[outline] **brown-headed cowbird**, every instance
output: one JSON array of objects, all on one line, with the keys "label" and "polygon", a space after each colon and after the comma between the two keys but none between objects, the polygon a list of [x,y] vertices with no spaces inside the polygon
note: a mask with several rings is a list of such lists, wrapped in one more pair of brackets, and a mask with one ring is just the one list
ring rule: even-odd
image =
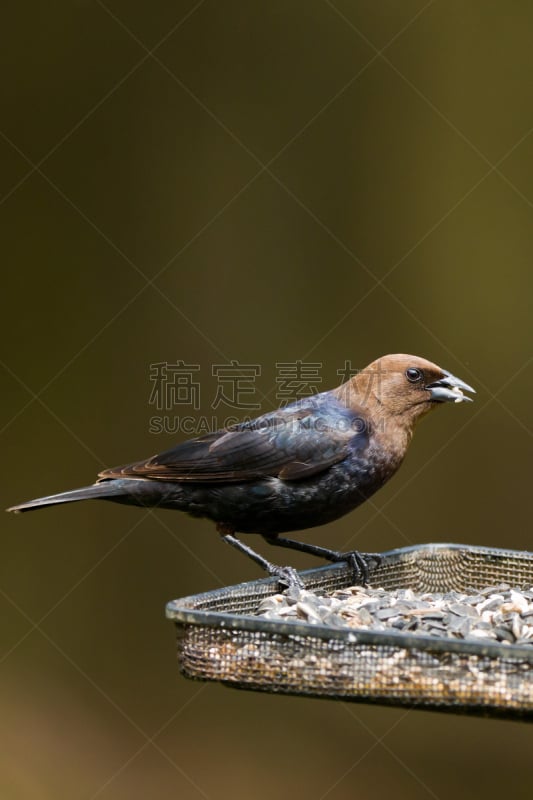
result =
[{"label": "brown-headed cowbird", "polygon": [[292,568],[275,566],[237,538],[234,533],[258,533],[270,543],[318,555],[333,561],[350,560],[362,576],[366,575],[366,559],[359,553],[346,554],[279,536],[283,533],[323,525],[348,513],[374,494],[400,468],[418,420],[440,403],[470,400],[462,391],[475,392],[470,386],[431,362],[415,356],[398,354],[381,357],[338,388],[298,400],[276,411],[182,443],[146,460],[103,471],[92,486],[37,499],[12,507],[9,511],[22,512],[46,506],[88,499],[103,499],[125,504],[176,509],[213,520],[223,540],[250,556],[268,572],[292,583],[296,578]]}]

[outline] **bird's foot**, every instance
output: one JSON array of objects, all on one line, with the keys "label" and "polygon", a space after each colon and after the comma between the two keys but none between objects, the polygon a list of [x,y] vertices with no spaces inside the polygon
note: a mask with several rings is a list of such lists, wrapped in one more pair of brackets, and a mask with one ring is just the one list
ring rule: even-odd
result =
[{"label": "bird's foot", "polygon": [[290,589],[295,588],[299,590],[304,589],[304,584],[295,568],[288,566],[279,566],[272,564],[270,564],[268,571],[270,575],[277,578],[280,585],[284,589]]},{"label": "bird's foot", "polygon": [[345,562],[352,568],[355,584],[367,585],[370,566],[379,566],[382,559],[381,555],[377,553],[362,553],[355,551],[344,552],[338,551],[339,552],[332,551],[331,558],[331,562]]},{"label": "bird's foot", "polygon": [[277,577],[280,584],[283,588],[292,588],[303,589],[304,585],[295,569],[288,566],[279,566],[272,563],[256,552],[247,545],[242,542],[235,536],[232,528],[221,523],[217,523],[217,530],[223,540],[249,557],[271,576]]}]

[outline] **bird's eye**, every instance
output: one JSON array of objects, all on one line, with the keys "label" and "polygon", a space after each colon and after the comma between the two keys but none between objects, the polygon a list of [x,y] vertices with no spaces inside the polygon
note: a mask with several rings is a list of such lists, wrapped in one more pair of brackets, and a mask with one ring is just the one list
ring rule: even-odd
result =
[{"label": "bird's eye", "polygon": [[419,381],[423,377],[421,369],[416,368],[408,368],[405,373],[406,376],[409,382],[413,383]]}]

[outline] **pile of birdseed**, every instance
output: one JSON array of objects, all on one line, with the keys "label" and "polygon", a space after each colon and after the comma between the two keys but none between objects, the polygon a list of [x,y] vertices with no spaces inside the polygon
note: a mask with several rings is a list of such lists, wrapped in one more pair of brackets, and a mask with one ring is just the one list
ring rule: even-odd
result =
[{"label": "pile of birdseed", "polygon": [[380,588],[354,586],[338,590],[326,596],[295,587],[265,599],[260,603],[256,613],[266,619],[284,621],[288,620],[330,626],[335,628],[344,627],[381,632],[392,632],[427,635],[435,637],[506,644],[533,645],[533,587],[523,590],[503,584],[465,593],[456,591],[415,593],[410,589],[387,590]]}]

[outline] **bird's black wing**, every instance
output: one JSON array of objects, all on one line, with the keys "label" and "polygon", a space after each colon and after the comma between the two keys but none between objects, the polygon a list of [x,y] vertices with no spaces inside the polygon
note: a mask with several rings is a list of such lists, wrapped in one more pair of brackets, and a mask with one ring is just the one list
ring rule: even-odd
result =
[{"label": "bird's black wing", "polygon": [[353,424],[352,413],[343,408],[321,409],[300,407],[296,410],[284,409],[251,422],[189,440],[147,460],[104,471],[99,475],[100,479],[121,478],[138,478],[176,482],[239,482],[275,476],[284,480],[298,480],[312,476],[345,459],[356,436],[358,445],[364,446],[367,436],[361,425],[361,417],[354,417],[357,423]]}]

